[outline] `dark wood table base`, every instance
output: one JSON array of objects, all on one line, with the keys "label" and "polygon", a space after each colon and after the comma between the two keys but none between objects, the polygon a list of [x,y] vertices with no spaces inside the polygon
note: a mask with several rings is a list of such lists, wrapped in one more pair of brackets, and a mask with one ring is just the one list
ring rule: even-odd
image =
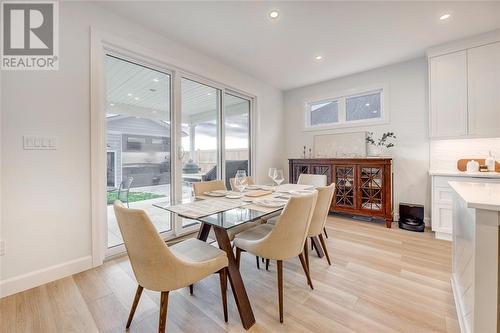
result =
[{"label": "dark wood table base", "polygon": [[[220,249],[226,252],[229,261],[228,268],[228,277],[242,323],[243,327],[247,330],[255,324],[255,319],[245,287],[238,267],[226,229],[220,228],[214,226],[214,230]],[[211,227],[211,225],[202,222],[198,235],[198,239],[206,241]]]}]

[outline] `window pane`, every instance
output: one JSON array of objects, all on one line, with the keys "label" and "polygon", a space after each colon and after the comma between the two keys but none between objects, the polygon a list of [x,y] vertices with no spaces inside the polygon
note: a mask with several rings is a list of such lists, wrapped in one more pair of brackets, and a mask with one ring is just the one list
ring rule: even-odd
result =
[{"label": "window pane", "polygon": [[339,115],[338,114],[338,101],[330,101],[326,102],[314,103],[310,105],[310,125],[312,126],[324,124],[337,123]]},{"label": "window pane", "polygon": [[171,168],[170,145],[170,75],[108,55],[106,59],[106,76],[107,172],[107,201],[108,247],[116,246],[123,243],[113,209],[113,201],[119,199],[131,208],[144,209],[159,232],[171,231],[170,213],[152,205],[157,204],[168,204],[170,200]]},{"label": "window pane", "polygon": [[[181,110],[182,146],[185,152],[183,159],[182,180],[182,199],[188,199],[193,197],[192,187],[192,183],[202,181],[208,181],[218,179],[218,162],[219,158],[218,141],[218,130],[219,126],[218,117],[220,109],[220,90],[214,88],[188,79],[182,78],[181,83]],[[186,227],[198,222],[193,220],[182,218],[182,226]]]},{"label": "window pane", "polygon": [[226,187],[231,188],[229,179],[235,177],[237,170],[245,170],[249,177],[249,151],[250,142],[249,138],[250,130],[250,101],[246,99],[235,96],[229,94],[225,94],[225,154],[226,182]]},{"label": "window pane", "polygon": [[381,92],[377,92],[375,93],[369,94],[361,96],[351,97],[346,97],[346,121],[352,121],[368,119],[381,118],[381,105],[380,100]]}]

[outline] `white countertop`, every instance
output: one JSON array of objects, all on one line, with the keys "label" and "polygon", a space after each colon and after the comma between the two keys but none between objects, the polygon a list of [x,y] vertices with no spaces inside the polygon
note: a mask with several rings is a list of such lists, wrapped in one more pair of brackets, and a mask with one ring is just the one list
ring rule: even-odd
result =
[{"label": "white countertop", "polygon": [[500,172],[465,172],[457,170],[430,170],[428,175],[435,176],[446,176],[467,177],[488,178],[500,178]]},{"label": "white countertop", "polygon": [[452,188],[466,203],[468,208],[472,208],[488,210],[500,211],[500,183],[485,183],[463,182],[450,181],[449,184]]}]

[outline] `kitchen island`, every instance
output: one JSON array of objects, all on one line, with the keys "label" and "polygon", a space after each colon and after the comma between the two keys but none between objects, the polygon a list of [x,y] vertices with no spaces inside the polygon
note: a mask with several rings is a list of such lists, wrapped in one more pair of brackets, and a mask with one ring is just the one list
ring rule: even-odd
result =
[{"label": "kitchen island", "polygon": [[498,302],[499,298],[499,237],[500,215],[500,184],[495,183],[457,182],[453,181],[448,183],[454,191],[453,208],[452,286],[461,332],[500,332],[498,324],[499,312]]}]

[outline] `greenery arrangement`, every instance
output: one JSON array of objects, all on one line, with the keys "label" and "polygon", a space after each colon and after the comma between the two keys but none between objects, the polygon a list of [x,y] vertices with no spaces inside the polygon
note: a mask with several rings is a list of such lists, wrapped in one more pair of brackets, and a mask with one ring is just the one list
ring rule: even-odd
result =
[{"label": "greenery arrangement", "polygon": [[[134,202],[152,199],[158,198],[165,197],[164,195],[154,194],[156,193],[142,192],[130,192],[129,195],[128,200],[129,198],[129,203]],[[116,192],[108,192],[107,195],[107,201],[108,205],[113,203],[117,198],[118,200],[118,193]]]},{"label": "greenery arrangement", "polygon": [[389,148],[394,147],[394,143],[390,141],[397,138],[393,132],[389,132],[383,133],[383,134],[380,138],[376,139],[373,132],[368,132],[366,139],[366,142],[374,146],[384,147]]}]

